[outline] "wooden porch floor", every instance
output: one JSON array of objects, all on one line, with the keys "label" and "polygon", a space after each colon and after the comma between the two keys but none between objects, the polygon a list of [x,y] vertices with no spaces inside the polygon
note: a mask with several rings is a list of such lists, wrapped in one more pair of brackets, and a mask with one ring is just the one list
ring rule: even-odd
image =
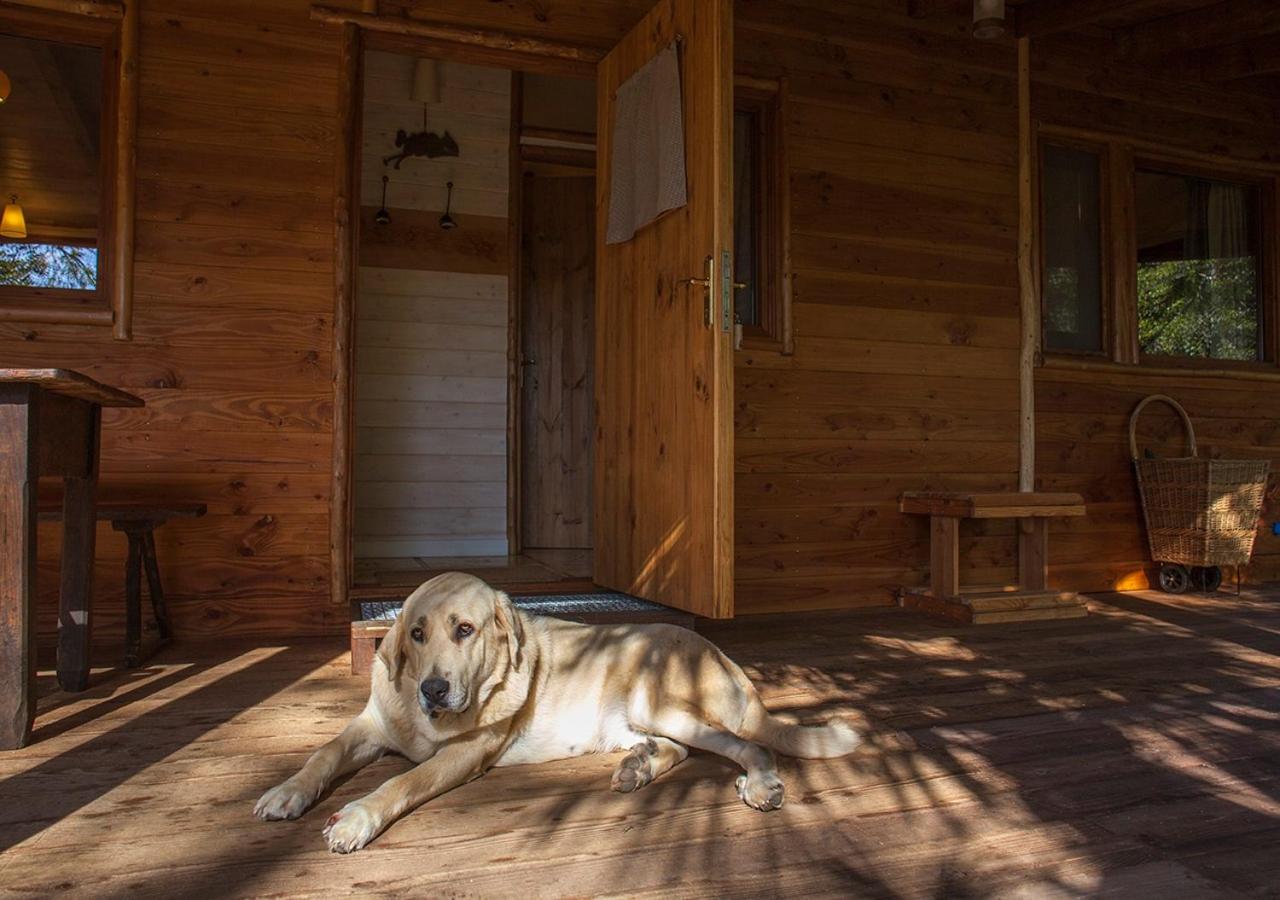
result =
[{"label": "wooden porch floor", "polygon": [[344,673],[348,661],[336,642],[258,647],[177,646],[142,671],[101,674],[88,694],[45,698],[32,747],[0,757],[0,896],[193,897],[377,894],[448,896],[754,895],[1274,897],[1280,883],[1280,595],[1176,599],[1144,594],[1094,597],[1088,620],[968,628],[939,624],[902,611],[760,618],[707,626],[704,632],[749,669],[771,707],[809,718],[838,712],[860,716],[872,733],[872,745],[843,761],[780,761],[789,801],[778,813],[758,814],[736,800],[729,763],[700,754],[636,795],[612,795],[607,783],[618,756],[588,757],[537,767],[499,769],[408,816],[361,853],[341,858],[326,851],[319,832],[328,814],[408,765],[388,758],[342,784],[299,822],[266,824],[250,818],[251,804],[361,707],[366,687]]}]

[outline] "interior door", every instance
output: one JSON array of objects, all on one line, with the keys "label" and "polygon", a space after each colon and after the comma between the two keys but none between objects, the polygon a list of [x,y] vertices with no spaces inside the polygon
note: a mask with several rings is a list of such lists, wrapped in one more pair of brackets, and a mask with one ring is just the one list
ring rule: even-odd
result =
[{"label": "interior door", "polygon": [[524,548],[583,549],[592,547],[591,494],[594,430],[592,426],[594,329],[595,179],[590,168],[579,174],[560,175],[526,174],[522,188],[521,321],[521,542]]},{"label": "interior door", "polygon": [[[700,615],[723,618],[733,615],[732,275],[729,254],[732,243],[732,0],[661,0],[598,66],[597,162],[596,419],[594,498],[594,578],[602,585]],[[620,244],[606,245],[614,98],[619,85],[677,38],[679,42],[688,201]]]}]

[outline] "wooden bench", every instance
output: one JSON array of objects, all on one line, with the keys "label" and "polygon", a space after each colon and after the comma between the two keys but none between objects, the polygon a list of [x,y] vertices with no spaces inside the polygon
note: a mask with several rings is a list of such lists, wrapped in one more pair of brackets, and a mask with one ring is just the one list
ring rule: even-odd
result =
[{"label": "wooden bench", "polygon": [[[1076,593],[1049,590],[1047,585],[1048,525],[1049,518],[1082,516],[1087,512],[1081,495],[1070,493],[1009,492],[988,493],[910,492],[901,495],[900,512],[930,517],[930,585],[928,589],[902,589],[902,605],[974,624],[1073,618],[1087,615],[1087,608]],[[1018,531],[1018,585],[1012,590],[967,591],[961,589],[959,532],[961,519],[1017,519]]]},{"label": "wooden bench", "polygon": [[[169,639],[171,631],[159,569],[154,538],[154,530],[173,518],[197,518],[205,515],[207,508],[204,504],[145,505],[135,504],[105,503],[97,505],[96,514],[98,521],[110,521],[113,530],[126,534],[128,545],[125,567],[126,634],[126,667],[135,668],[142,663],[142,629],[141,583],[144,571],[161,645]],[[42,520],[61,520],[60,510],[49,509],[39,512]]]}]

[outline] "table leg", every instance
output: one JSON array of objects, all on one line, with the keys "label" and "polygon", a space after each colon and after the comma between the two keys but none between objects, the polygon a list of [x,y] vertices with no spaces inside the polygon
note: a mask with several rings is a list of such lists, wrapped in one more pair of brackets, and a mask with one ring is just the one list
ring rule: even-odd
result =
[{"label": "table leg", "polygon": [[96,535],[96,476],[66,478],[63,508],[64,529],[62,555],[57,666],[59,683],[63,690],[77,692],[85,690],[88,686],[91,627],[90,617],[92,596]]},{"label": "table leg", "polygon": [[141,580],[143,545],[141,536],[133,529],[126,529],[128,540],[128,550],[125,574],[126,635],[126,667],[135,668],[140,664],[142,627]]},{"label": "table leg", "polygon": [[36,707],[35,659],[37,478],[38,472],[36,421],[34,413],[35,394],[29,389],[0,386],[0,684],[0,749],[14,749],[24,746],[30,738]]}]

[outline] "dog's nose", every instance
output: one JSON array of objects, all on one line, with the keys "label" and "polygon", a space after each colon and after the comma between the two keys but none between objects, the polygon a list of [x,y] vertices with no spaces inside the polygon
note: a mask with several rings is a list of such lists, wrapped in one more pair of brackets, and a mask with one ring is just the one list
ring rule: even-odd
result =
[{"label": "dog's nose", "polygon": [[448,681],[442,678],[430,678],[423,681],[420,686],[421,692],[427,700],[437,705],[442,705],[449,690],[450,685]]}]

